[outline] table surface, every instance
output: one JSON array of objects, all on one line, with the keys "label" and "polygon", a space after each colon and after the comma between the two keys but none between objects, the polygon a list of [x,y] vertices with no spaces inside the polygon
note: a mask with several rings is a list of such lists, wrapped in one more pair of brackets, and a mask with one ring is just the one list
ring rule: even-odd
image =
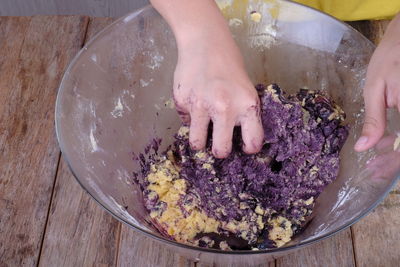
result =
[{"label": "table surface", "polygon": [[[56,95],[60,81],[67,65],[83,45],[97,32],[112,22],[112,18],[94,18],[83,16],[36,16],[32,17],[0,17],[0,266],[204,266],[208,266],[200,262],[195,263],[168,250],[158,243],[122,224],[101,208],[76,182],[62,156],[56,140],[54,128],[54,112]],[[328,239],[266,264],[263,266],[400,266],[400,185],[371,214],[350,228]],[[364,21],[351,24],[374,42],[378,43],[389,21]]]}]

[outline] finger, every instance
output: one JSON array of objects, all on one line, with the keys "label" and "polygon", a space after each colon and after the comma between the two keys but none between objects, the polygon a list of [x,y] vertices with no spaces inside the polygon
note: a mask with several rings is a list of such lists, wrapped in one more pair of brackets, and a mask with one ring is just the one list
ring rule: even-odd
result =
[{"label": "finger", "polygon": [[397,106],[398,101],[397,100],[397,95],[395,94],[395,90],[390,90],[393,89],[388,86],[386,86],[386,106],[389,108],[396,108]]},{"label": "finger", "polygon": [[[183,124],[183,125],[188,126],[190,123],[191,118],[190,117],[189,106],[190,108],[190,99],[186,91],[182,90],[182,86],[181,83],[175,83],[174,86],[173,95],[173,99],[175,106],[175,108]],[[174,80],[177,81],[177,79]]]},{"label": "finger", "polygon": [[251,154],[256,153],[260,151],[263,143],[264,135],[263,129],[260,116],[259,107],[258,105],[254,105],[248,109],[245,115],[241,119],[241,128],[243,143],[243,148],[242,148],[245,153]]},{"label": "finger", "polygon": [[189,135],[189,140],[191,147],[195,150],[199,150],[204,148],[205,147],[207,138],[209,122],[210,122],[210,118],[206,110],[201,109],[197,109],[192,111],[191,116],[190,130]]},{"label": "finger", "polygon": [[365,112],[365,116],[363,128],[361,136],[356,143],[354,149],[359,152],[364,151],[374,146],[380,139],[383,136],[386,124],[386,107],[385,96],[384,92],[385,86],[384,82],[380,82],[372,85],[367,84],[364,90]]},{"label": "finger", "polygon": [[174,96],[174,101],[176,112],[177,110],[178,115],[183,123],[185,125],[189,125],[191,120],[190,115],[188,111],[188,109],[186,109],[184,105],[180,104],[181,103],[177,101],[175,97]]},{"label": "finger", "polygon": [[212,152],[216,158],[226,158],[230,154],[232,147],[232,140],[233,130],[235,123],[233,120],[230,120],[225,117],[216,117],[213,121],[213,133]]}]

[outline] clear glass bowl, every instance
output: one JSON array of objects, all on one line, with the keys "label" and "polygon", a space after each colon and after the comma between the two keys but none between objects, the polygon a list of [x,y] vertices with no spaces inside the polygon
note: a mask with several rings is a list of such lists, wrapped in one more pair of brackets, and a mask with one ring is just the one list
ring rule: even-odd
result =
[{"label": "clear glass bowl", "polygon": [[[325,90],[343,107],[347,114],[347,123],[351,125],[350,135],[341,153],[341,169],[339,177],[318,198],[312,219],[305,231],[281,248],[258,251],[220,251],[189,246],[172,241],[160,235],[151,224],[143,204],[141,191],[132,179],[132,173],[139,169],[138,163],[133,160],[133,153],[139,154],[154,137],[163,137],[161,150],[171,143],[180,123],[177,114],[167,103],[171,98],[173,73],[177,56],[176,44],[171,30],[157,12],[150,7],[146,7],[119,19],[100,33],[80,51],[66,71],[59,90],[56,107],[56,130],[62,152],[79,183],[104,208],[122,222],[191,258],[208,262],[256,263],[280,256],[303,246],[328,237],[350,226],[371,211],[386,195],[399,177],[400,171],[399,153],[393,151],[393,142],[399,129],[397,112],[389,112],[387,136],[381,142],[378,149],[356,154],[352,148],[361,131],[363,116],[362,87],[369,59],[375,46],[351,27],[315,10],[292,2],[276,0],[264,1],[218,1],[230,25],[233,34],[245,58],[247,70],[254,84],[275,82],[291,93],[302,87]],[[252,20],[251,11],[258,11],[262,16],[259,22]]]}]

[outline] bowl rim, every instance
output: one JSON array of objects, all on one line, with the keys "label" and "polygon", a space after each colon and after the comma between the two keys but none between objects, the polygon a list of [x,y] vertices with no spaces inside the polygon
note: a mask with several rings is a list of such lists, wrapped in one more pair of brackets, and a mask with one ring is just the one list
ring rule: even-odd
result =
[{"label": "bowl rim", "polygon": [[[254,255],[271,254],[290,251],[307,246],[326,239],[346,229],[367,215],[382,202],[400,179],[400,175],[392,181],[387,191],[366,210],[338,229],[331,231],[318,237],[307,240],[298,244],[285,247],[275,248],[263,250],[235,250],[229,251],[199,247],[177,242],[160,235],[157,235],[147,230],[132,224],[125,219],[120,217],[114,212],[109,209],[88,190],[81,182],[71,165],[65,150],[62,139],[59,123],[59,118],[58,114],[61,108],[61,95],[69,73],[84,51],[88,49],[91,45],[107,31],[128,18],[130,20],[142,13],[154,8],[149,4],[125,15],[117,19],[93,36],[80,50],[70,62],[64,74],[58,89],[55,108],[55,128],[57,140],[59,144],[62,155],[68,166],[72,174],[80,185],[91,197],[96,202],[106,211],[119,221],[135,230],[162,243],[166,243],[169,245],[198,252],[212,253],[226,255]],[[330,15],[308,6],[289,0],[273,0],[280,2],[285,2],[318,12],[320,15],[329,17],[338,23],[343,25],[360,36],[374,47],[376,46],[363,35],[345,22],[341,21]]]}]

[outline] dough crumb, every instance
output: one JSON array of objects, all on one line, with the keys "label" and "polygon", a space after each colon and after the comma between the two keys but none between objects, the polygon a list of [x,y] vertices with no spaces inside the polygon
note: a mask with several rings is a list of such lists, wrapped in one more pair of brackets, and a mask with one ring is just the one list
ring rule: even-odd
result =
[{"label": "dough crumb", "polygon": [[262,16],[259,12],[255,11],[252,11],[250,14],[251,20],[257,23],[259,23],[261,21],[262,17]]}]

